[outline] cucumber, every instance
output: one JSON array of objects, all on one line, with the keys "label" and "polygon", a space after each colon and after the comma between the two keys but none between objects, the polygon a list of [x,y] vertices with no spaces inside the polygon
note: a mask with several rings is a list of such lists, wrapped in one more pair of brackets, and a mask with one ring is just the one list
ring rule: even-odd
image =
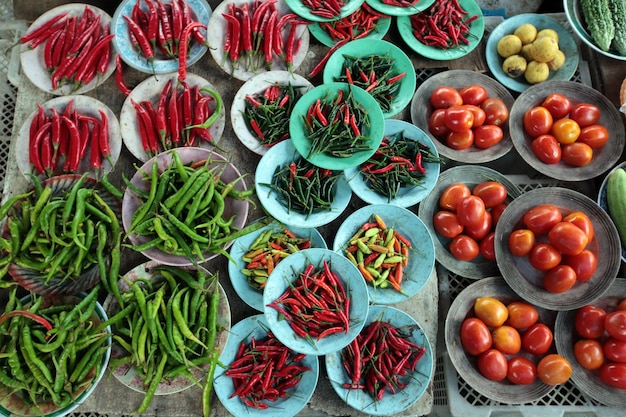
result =
[{"label": "cucumber", "polygon": [[615,34],[612,43],[612,47],[622,54],[626,55],[626,0],[609,0],[609,8],[611,12],[612,18],[615,28]]},{"label": "cucumber", "polygon": [[606,187],[606,194],[609,214],[615,224],[620,236],[623,245],[626,245],[626,170],[619,168],[609,174]]},{"label": "cucumber", "polygon": [[586,26],[590,35],[602,50],[608,51],[615,34],[615,27],[609,6],[609,0],[579,0]]}]

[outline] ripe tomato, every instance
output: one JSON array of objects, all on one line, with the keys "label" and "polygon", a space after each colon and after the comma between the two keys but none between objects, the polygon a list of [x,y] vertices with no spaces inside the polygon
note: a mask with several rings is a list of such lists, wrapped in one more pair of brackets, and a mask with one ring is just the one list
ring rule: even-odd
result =
[{"label": "ripe tomato", "polygon": [[484,322],[487,326],[496,327],[503,325],[508,317],[508,311],[505,305],[499,300],[493,297],[479,297],[475,299],[473,308],[474,314]]},{"label": "ripe tomato", "polygon": [[464,233],[472,238],[477,241],[483,240],[492,229],[492,217],[490,211],[485,211],[482,223],[475,225],[469,225],[464,227]]},{"label": "ripe tomato", "polygon": [[548,243],[539,243],[532,248],[529,254],[529,263],[536,269],[543,271],[548,271],[554,268],[560,264],[562,257],[561,253],[555,247]]},{"label": "ripe tomato", "polygon": [[626,310],[618,310],[607,314],[605,318],[604,325],[605,330],[609,333],[609,335],[617,339],[626,341]]},{"label": "ripe tomato", "polygon": [[479,106],[475,105],[467,104],[462,104],[461,108],[468,110],[473,114],[473,121],[472,128],[474,128],[483,125],[486,119],[486,115],[484,111]]},{"label": "ripe tomato", "polygon": [[449,131],[448,127],[445,124],[445,117],[446,109],[435,109],[431,114],[428,120],[428,127],[430,132],[435,136],[442,136],[446,135]]},{"label": "ripe tomato", "polygon": [[478,148],[482,149],[486,149],[491,147],[499,143],[503,138],[503,132],[500,126],[492,125],[484,125],[480,126],[474,127],[474,143]]},{"label": "ripe tomato", "polygon": [[560,144],[570,144],[576,141],[580,135],[581,129],[579,125],[573,120],[566,118],[554,120],[551,130],[551,133],[557,140]]},{"label": "ripe tomato", "polygon": [[600,368],[604,362],[605,355],[604,354],[602,345],[597,340],[591,339],[580,339],[574,345],[574,355],[579,364],[584,368],[590,370],[595,370]]},{"label": "ripe tomato", "polygon": [[513,301],[507,305],[508,315],[507,324],[519,330],[528,328],[537,322],[539,316],[536,308],[530,303],[523,301]]},{"label": "ripe tomato", "polygon": [[483,201],[486,208],[491,208],[503,203],[504,203],[507,197],[507,190],[505,186],[501,183],[496,181],[486,181],[476,185],[472,190],[472,194],[480,197]]},{"label": "ripe tomato", "polygon": [[580,103],[573,106],[569,114],[569,118],[577,122],[581,128],[583,128],[595,124],[599,121],[601,113],[599,108],[593,104],[587,103]]},{"label": "ripe tomato", "polygon": [[539,160],[547,164],[557,164],[562,158],[562,150],[556,138],[548,133],[537,137],[532,141],[531,146],[532,151]]},{"label": "ripe tomato", "polygon": [[560,251],[565,255],[576,255],[582,252],[588,243],[588,238],[586,233],[581,229],[572,223],[564,221],[561,221],[552,227],[548,233],[548,237],[551,243]]},{"label": "ripe tomato", "polygon": [[545,107],[539,106],[531,108],[524,113],[523,124],[525,130],[531,137],[535,138],[541,135],[548,134],[552,128],[553,122],[553,118],[549,111]]},{"label": "ripe tomato", "polygon": [[521,356],[514,357],[509,360],[508,365],[507,379],[512,383],[518,385],[525,385],[532,384],[537,379],[537,370],[535,364],[530,360]]},{"label": "ripe tomato", "polygon": [[588,339],[596,339],[601,337],[604,332],[604,322],[607,315],[606,311],[602,307],[591,305],[585,305],[577,310],[576,312],[574,324],[577,333],[580,337]]},{"label": "ripe tomato", "polygon": [[580,211],[574,211],[564,217],[563,221],[572,223],[584,231],[587,236],[589,242],[591,242],[593,238],[594,234],[594,229],[593,224],[591,220],[584,212]]},{"label": "ripe tomato", "polygon": [[452,239],[448,246],[450,252],[456,259],[464,261],[470,261],[476,258],[480,252],[478,244],[475,240],[468,236],[463,234],[461,234]]},{"label": "ripe tomato", "polygon": [[477,364],[480,373],[486,378],[493,381],[500,381],[506,378],[508,370],[508,363],[504,354],[496,349],[490,349],[479,356]]},{"label": "ripe tomato", "polygon": [[506,203],[502,203],[495,206],[490,209],[491,215],[492,213],[492,222],[494,227],[494,229],[497,224],[501,216],[505,209],[506,209],[507,205]]},{"label": "ripe tomato", "polygon": [[445,145],[454,150],[463,150],[468,148],[472,146],[474,142],[474,135],[473,130],[469,129],[460,132],[456,132],[450,131],[445,137]]},{"label": "ripe tomato", "polygon": [[503,325],[498,327],[497,327],[492,331],[493,347],[505,354],[515,354],[520,351],[522,344],[522,339],[517,329],[507,325]]},{"label": "ripe tomato", "polygon": [[495,249],[495,232],[491,232],[479,242],[479,251],[482,256],[487,260],[496,260]]},{"label": "ripe tomato", "polygon": [[562,293],[567,291],[573,287],[577,279],[574,269],[568,265],[560,264],[546,272],[542,278],[543,288],[552,293]]},{"label": "ripe tomato", "polygon": [[450,211],[446,210],[441,210],[434,214],[433,221],[433,225],[436,232],[443,237],[448,238],[453,238],[463,232],[463,226],[459,222],[456,214]]},{"label": "ripe tomato", "polygon": [[485,124],[501,126],[507,122],[509,115],[509,110],[505,103],[500,99],[496,97],[488,97],[482,102],[480,106],[486,113],[486,117]]},{"label": "ripe tomato", "polygon": [[472,317],[464,320],[461,327],[461,344],[466,352],[471,355],[478,355],[488,350],[492,344],[492,338],[491,333],[486,325],[479,318]]},{"label": "ripe tomato", "polygon": [[598,124],[593,124],[595,125],[588,126],[581,129],[580,135],[578,139],[579,142],[584,143],[595,149],[603,147],[609,139],[609,133],[606,127]]},{"label": "ripe tomato", "polygon": [[456,132],[462,132],[471,129],[473,125],[474,121],[474,116],[472,112],[466,108],[459,106],[452,106],[447,109],[444,120],[445,124],[451,131]]},{"label": "ripe tomato", "polygon": [[527,229],[516,229],[510,234],[508,243],[509,247],[509,251],[515,256],[521,257],[529,254],[535,244],[535,235],[531,230]]},{"label": "ripe tomato", "polygon": [[609,337],[603,344],[603,350],[606,358],[611,361],[616,362],[622,363],[626,363],[626,341],[613,338]]},{"label": "ripe tomato", "polygon": [[567,359],[560,355],[556,354],[548,354],[541,359],[537,366],[538,376],[542,382],[548,385],[556,385],[564,383],[571,377],[572,371],[571,365]]},{"label": "ripe tomato", "polygon": [[463,104],[463,100],[459,92],[455,88],[448,86],[439,86],[432,91],[430,98],[430,102],[435,109],[443,109],[448,108],[455,105],[459,105]]},{"label": "ripe tomato", "polygon": [[462,199],[458,204],[456,212],[460,223],[465,226],[478,227],[483,223],[486,210],[483,200],[479,197],[474,195],[470,195]]},{"label": "ripe tomato", "polygon": [[563,257],[563,263],[573,268],[576,274],[578,282],[587,282],[594,274],[597,268],[597,257],[592,251],[585,249],[580,254],[574,255],[570,255]]},{"label": "ripe tomato", "polygon": [[626,310],[626,298],[622,300],[615,309],[616,310]]},{"label": "ripe tomato", "polygon": [[527,329],[522,336],[521,340],[522,348],[527,352],[532,354],[541,355],[547,353],[551,346],[553,341],[553,333],[549,327],[542,323],[535,323]]},{"label": "ripe tomato", "polygon": [[471,195],[472,193],[471,189],[467,185],[463,183],[452,183],[445,188],[441,194],[439,198],[439,208],[450,211],[455,212],[460,201],[464,198]]},{"label": "ripe tomato", "polygon": [[599,375],[602,382],[612,387],[620,389],[626,389],[626,364],[622,363],[606,363],[600,368]]},{"label": "ripe tomato", "polygon": [[475,105],[479,105],[488,97],[488,93],[485,87],[478,85],[470,85],[463,88],[459,91],[463,101],[463,103],[468,104]]},{"label": "ripe tomato", "polygon": [[593,157],[593,149],[588,145],[584,143],[580,142],[576,142],[566,145],[562,146],[562,160],[566,163],[572,166],[579,167],[585,166],[590,163]]},{"label": "ripe tomato", "polygon": [[565,117],[570,111],[572,107],[571,101],[565,96],[558,93],[554,93],[547,96],[542,103],[541,106],[545,107],[550,112],[554,119],[560,119]]},{"label": "ripe tomato", "polygon": [[562,214],[559,209],[559,208],[551,204],[541,204],[533,207],[524,214],[523,221],[524,225],[536,235],[549,232],[550,229],[556,224],[562,220]]}]

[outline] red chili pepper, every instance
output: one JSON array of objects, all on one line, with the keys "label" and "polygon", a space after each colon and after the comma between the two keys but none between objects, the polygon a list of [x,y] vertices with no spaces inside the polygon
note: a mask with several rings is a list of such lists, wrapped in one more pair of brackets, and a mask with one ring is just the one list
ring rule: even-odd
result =
[{"label": "red chili pepper", "polygon": [[264,46],[263,50],[264,54],[265,64],[268,70],[270,69],[273,61],[273,42],[275,27],[277,20],[278,12],[277,10],[273,10],[269,18],[266,29],[262,29],[264,33]]},{"label": "red chili pepper", "polygon": [[61,119],[64,125],[67,129],[69,134],[69,146],[70,144],[69,150],[67,154],[65,163],[63,169],[70,172],[77,172],[78,166],[80,162],[80,134],[76,125],[73,120],[66,116],[61,116]]},{"label": "red chili pepper", "polygon": [[290,30],[288,36],[286,45],[285,58],[285,62],[287,66],[288,71],[292,72],[293,68],[293,62],[296,49],[295,48],[295,41],[296,37],[297,27],[293,22],[290,22]]},{"label": "red chili pepper", "polygon": [[109,140],[109,135],[108,118],[105,112],[101,110],[99,110],[101,120],[99,126],[99,147],[101,154],[101,156],[107,159],[111,162],[111,152]]},{"label": "red chili pepper", "polygon": [[40,152],[41,146],[43,140],[46,135],[51,135],[52,127],[52,122],[46,122],[36,131],[34,135],[31,135],[29,142],[29,159],[35,170],[40,174],[44,174],[44,167],[42,163]]},{"label": "red chili pepper", "polygon": [[265,139],[265,137],[258,124],[256,120],[255,119],[251,119],[250,122],[250,124],[252,128],[256,134],[258,136],[259,140],[264,141]]},{"label": "red chili pepper", "polygon": [[[168,117],[170,136],[169,140],[171,143],[176,144],[180,143],[180,122],[178,114],[177,97],[176,91],[172,88],[172,93],[170,94],[168,108]],[[168,139],[166,139],[166,144],[168,141]]]},{"label": "red chili pepper", "polygon": [[252,19],[250,15],[249,7],[247,2],[244,2],[240,8],[240,12],[241,44],[242,42],[241,49],[247,55],[249,59],[252,51]]},{"label": "red chili pepper", "polygon": [[90,155],[90,165],[97,175],[102,167],[101,152],[100,146],[102,134],[102,132],[99,126],[94,126],[92,134],[91,142]]},{"label": "red chili pepper", "polygon": [[179,43],[178,44],[179,55],[185,47],[181,45],[182,41],[182,36],[183,28],[187,26],[183,19],[183,14],[178,1],[174,0],[170,3],[171,5],[171,17],[172,31],[175,43]]},{"label": "red chili pepper", "polygon": [[[98,75],[102,75],[106,73],[108,66],[109,68],[109,63],[111,59],[111,45],[110,43],[105,47],[103,48],[104,50],[99,59],[96,68],[96,72]],[[103,36],[105,37],[109,35],[109,26],[105,26],[103,32]]]},{"label": "red chili pepper", "polygon": [[123,94],[127,96],[131,93],[131,89],[127,86],[124,80],[123,72],[123,68],[121,56],[118,54],[116,57],[116,75],[115,73],[116,80],[116,84],[118,88]]},{"label": "red chili pepper", "polygon": [[182,32],[182,36],[180,40],[179,59],[178,78],[182,81],[186,80],[187,64],[187,53],[189,41],[189,36],[191,31],[198,28],[202,28],[206,29],[206,26],[202,23],[198,22],[194,22],[184,27]]},{"label": "red chili pepper", "polygon": [[96,72],[96,64],[100,54],[102,53],[101,51],[109,47],[110,41],[114,38],[115,34],[110,34],[101,38],[86,55],[86,57],[79,70],[74,78],[77,83],[88,83],[95,74]]},{"label": "red chili pepper", "polygon": [[59,14],[52,17],[40,26],[27,33],[20,37],[20,42],[24,44],[40,39],[43,41],[48,38],[50,34],[55,27],[59,27],[56,23],[60,22],[67,16],[68,12],[64,12]]},{"label": "red chili pepper", "polygon": [[166,83],[159,97],[157,105],[155,122],[161,143],[165,143],[165,140],[169,133],[170,133],[169,128],[167,121],[167,105],[169,97],[172,91],[172,79],[169,79]]},{"label": "red chili pepper", "polygon": [[142,52],[144,56],[152,66],[154,71],[154,51],[151,46],[150,42],[142,30],[136,22],[124,14],[123,16],[124,19],[127,23],[130,31],[137,40]]},{"label": "red chili pepper", "polygon": [[240,23],[238,19],[233,15],[224,13],[223,16],[228,22],[229,29],[230,35],[230,45],[228,57],[234,67],[236,67],[239,59],[240,38],[241,34],[240,29]]},{"label": "red chili pepper", "polygon": [[144,107],[138,103],[131,99],[131,103],[135,109],[137,113],[138,119],[138,125],[143,148],[146,153],[150,156],[158,152],[158,146],[155,150],[155,146],[158,142],[152,128],[152,122],[149,115]]}]

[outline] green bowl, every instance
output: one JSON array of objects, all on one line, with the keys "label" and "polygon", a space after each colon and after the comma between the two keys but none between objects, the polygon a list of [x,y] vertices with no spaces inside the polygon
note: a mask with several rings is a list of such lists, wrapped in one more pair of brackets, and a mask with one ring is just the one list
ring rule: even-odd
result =
[{"label": "green bowl", "polygon": [[397,114],[405,108],[411,101],[416,88],[416,77],[414,68],[412,62],[408,57],[400,48],[389,42],[383,40],[369,39],[357,39],[349,42],[335,51],[328,60],[324,69],[323,78],[324,83],[331,83],[344,73],[345,56],[360,58],[366,58],[375,55],[388,56],[394,61],[393,68],[390,78],[404,72],[406,75],[398,81],[400,83],[400,87],[397,91],[388,111],[383,111],[384,118],[389,118]]}]

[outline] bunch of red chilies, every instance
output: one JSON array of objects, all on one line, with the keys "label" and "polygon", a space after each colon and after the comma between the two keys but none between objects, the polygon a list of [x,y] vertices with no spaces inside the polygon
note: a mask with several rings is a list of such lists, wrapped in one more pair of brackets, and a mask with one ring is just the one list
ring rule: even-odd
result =
[{"label": "bunch of red chilies", "polygon": [[340,17],[341,13],[341,9],[347,4],[348,0],[302,0],[303,5],[311,10],[310,14],[326,19],[336,19]]},{"label": "bunch of red chilies", "polygon": [[[227,13],[221,14],[227,22],[227,27],[224,39],[224,58],[229,60],[233,69],[239,68],[240,64],[247,70],[254,71],[263,66],[270,69],[276,57],[282,58],[288,70],[292,70],[294,56],[300,47],[301,37],[296,36],[298,26],[309,22],[299,19],[295,13],[288,13],[281,15],[276,6],[277,0],[254,0],[250,3],[245,2],[238,6],[233,2],[229,3]],[[287,33],[286,40],[283,32]],[[243,53],[245,58],[239,57]]]},{"label": "bunch of red chilies", "polygon": [[350,380],[342,385],[343,389],[354,390],[365,390],[376,401],[382,400],[387,390],[393,394],[407,387],[407,382],[411,377],[408,372],[414,372],[419,361],[425,353],[425,348],[417,345],[398,329],[389,323],[381,320],[376,320],[364,328],[358,336],[347,346],[341,351],[342,365]]},{"label": "bunch of red chilies", "polygon": [[40,104],[29,128],[29,161],[38,175],[54,176],[62,172],[77,173],[81,161],[89,150],[89,162],[92,169],[97,173],[102,167],[103,158],[110,158],[108,118],[104,111],[99,110],[99,117],[81,113],[74,109],[73,101],[69,101],[62,113],[56,109],[51,109],[50,113]]},{"label": "bunch of red chilies", "polygon": [[111,57],[111,49],[110,42],[114,35],[109,33],[109,25],[101,24],[101,15],[95,13],[91,7],[86,5],[80,17],[63,12],[51,18],[40,26],[24,35],[20,39],[21,43],[27,44],[31,49],[43,45],[44,65],[51,74],[51,87],[56,90],[61,83],[74,84],[73,90],[79,89],[107,71]]},{"label": "bunch of red chilies", "polygon": [[138,102],[131,100],[137,114],[139,131],[143,149],[148,155],[152,156],[162,151],[184,146],[197,146],[198,140],[212,141],[212,137],[209,130],[221,113],[222,105],[222,100],[217,92],[209,89],[196,86],[191,87],[185,82],[179,80],[169,79],[165,85],[158,98],[156,106],[149,100]]},{"label": "bunch of red chilies", "polygon": [[270,331],[267,337],[261,340],[256,340],[253,336],[249,343],[241,342],[234,360],[224,374],[232,378],[235,389],[229,398],[239,397],[245,405],[258,409],[265,409],[269,407],[267,401],[272,402],[287,396],[290,389],[298,385],[304,373],[311,369],[300,362],[305,358],[305,354],[298,354],[282,344]]},{"label": "bunch of red chilies", "polygon": [[381,18],[387,18],[389,17],[378,12],[371,8],[366,2],[361,7],[346,17],[328,22],[320,22],[319,26],[326,31],[331,38],[335,41],[345,40],[352,40],[361,33],[369,33],[377,30],[377,26]]},{"label": "bunch of red chilies", "polygon": [[344,286],[336,273],[332,271],[328,262],[324,260],[323,267],[316,270],[314,264],[309,264],[294,282],[290,284],[283,294],[267,306],[275,309],[289,324],[296,334],[312,343],[330,335],[343,332],[348,333],[350,326],[350,299],[347,295]]},{"label": "bunch of red chilies", "polygon": [[415,14],[410,17],[414,35],[418,40],[424,44],[443,49],[446,49],[464,44],[469,45],[470,25],[474,20],[479,19],[479,15],[469,16],[467,11],[459,4],[458,0],[439,0],[423,12]]}]

